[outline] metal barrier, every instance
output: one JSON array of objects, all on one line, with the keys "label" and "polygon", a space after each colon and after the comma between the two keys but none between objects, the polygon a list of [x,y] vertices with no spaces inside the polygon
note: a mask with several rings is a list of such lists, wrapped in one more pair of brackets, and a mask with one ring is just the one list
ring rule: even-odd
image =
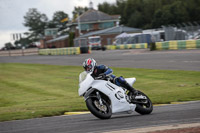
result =
[{"label": "metal barrier", "polygon": [[106,46],[107,50],[123,49],[143,49],[148,48],[148,44],[146,43],[142,43],[140,44],[129,44],[115,45],[108,45]]},{"label": "metal barrier", "polygon": [[200,40],[183,40],[179,41],[172,41],[160,42],[156,42],[156,50],[165,50],[172,49],[170,50],[177,49],[195,49],[200,48]]},{"label": "metal barrier", "polygon": [[73,47],[71,48],[63,48],[49,49],[40,49],[39,52],[40,55],[69,55],[80,54],[80,47]]}]

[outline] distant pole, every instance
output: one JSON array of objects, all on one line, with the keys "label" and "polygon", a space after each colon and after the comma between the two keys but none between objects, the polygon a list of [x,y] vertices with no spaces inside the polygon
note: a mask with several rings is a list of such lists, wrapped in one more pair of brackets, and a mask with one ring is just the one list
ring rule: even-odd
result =
[{"label": "distant pole", "polygon": [[11,56],[10,46],[8,46],[9,57],[10,56]]},{"label": "distant pole", "polygon": [[8,48],[9,54],[9,56],[11,56],[10,47]]},{"label": "distant pole", "polygon": [[79,35],[80,37],[82,33],[81,32],[81,27],[80,22],[79,11],[78,13],[78,27],[79,31]]},{"label": "distant pole", "polygon": [[23,45],[22,50],[22,56],[24,56],[24,51],[25,47]]}]

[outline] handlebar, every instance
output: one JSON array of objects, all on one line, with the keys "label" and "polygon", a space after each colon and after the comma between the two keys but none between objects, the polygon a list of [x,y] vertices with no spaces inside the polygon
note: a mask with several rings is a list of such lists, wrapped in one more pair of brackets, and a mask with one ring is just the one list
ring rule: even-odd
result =
[{"label": "handlebar", "polygon": [[103,77],[105,76],[99,76],[94,78],[96,79],[94,80],[108,80],[111,79],[107,76]]},{"label": "handlebar", "polygon": [[98,76],[100,77],[95,77],[95,80],[101,79],[105,79],[104,78],[103,76]]}]

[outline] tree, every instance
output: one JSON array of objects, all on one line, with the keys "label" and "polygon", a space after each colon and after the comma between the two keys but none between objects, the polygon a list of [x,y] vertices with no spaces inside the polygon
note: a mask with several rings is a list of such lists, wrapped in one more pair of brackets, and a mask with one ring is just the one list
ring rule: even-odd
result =
[{"label": "tree", "polygon": [[[124,22],[126,21],[124,17],[121,16],[124,16],[126,14],[125,10],[126,4],[126,0],[117,0],[116,3],[116,13],[114,14],[118,14],[122,17],[121,18],[120,24],[126,24]],[[120,10],[119,11],[119,9],[120,9]]]},{"label": "tree", "polygon": [[196,21],[200,21],[200,8],[199,4],[200,6],[200,1],[198,0],[190,0],[188,1],[184,1],[184,2],[186,6],[185,6],[188,13],[189,19],[191,22]]},{"label": "tree", "polygon": [[137,26],[137,28],[143,28],[141,29],[151,28],[155,28],[163,26],[161,25],[176,24],[186,22],[195,22],[193,21],[199,22],[200,20],[200,1],[198,0],[192,0],[188,1],[184,0],[116,0],[116,3],[112,4],[105,2],[101,4],[98,5],[98,9],[103,12],[107,13],[111,15],[113,14],[117,14],[121,15],[121,24],[133,27]]},{"label": "tree", "polygon": [[8,49],[14,49],[14,47],[11,42],[7,42],[9,43],[5,43],[5,48]]},{"label": "tree", "polygon": [[88,8],[86,7],[74,7],[74,9],[72,13],[73,15],[73,22],[78,16],[79,13],[79,16],[88,10]]},{"label": "tree", "polygon": [[152,27],[155,28],[157,28],[161,26],[162,25],[178,24],[180,23],[187,22],[189,21],[188,12],[186,10],[184,3],[181,2],[181,1],[177,1],[173,3],[174,4],[164,6],[162,9],[158,9],[155,13],[152,23]]},{"label": "tree", "polygon": [[14,43],[16,48],[29,47],[32,43],[32,39],[31,41],[28,37],[26,38],[22,38],[19,40],[15,41],[15,43]]},{"label": "tree", "polygon": [[142,26],[143,22],[143,18],[140,12],[136,11],[135,10],[134,15],[133,13],[128,21],[128,24],[127,25],[131,27],[142,27],[143,25]]},{"label": "tree", "polygon": [[66,12],[60,11],[56,11],[53,16],[53,17],[52,21],[57,24],[60,24],[61,22],[61,20],[65,19],[63,18],[68,18],[68,14],[64,13]]},{"label": "tree", "polygon": [[48,22],[48,26],[46,27],[51,28],[58,28],[59,31],[65,29],[66,27],[66,22],[67,21],[63,22],[60,21],[66,18],[68,18],[68,14],[64,13],[66,12],[60,11],[56,11],[53,15],[53,16],[52,20]]},{"label": "tree", "polygon": [[103,3],[98,5],[98,9],[103,12],[105,12],[112,15],[114,12],[114,7],[113,9],[114,5],[110,4],[107,2],[103,2]]},{"label": "tree", "polygon": [[32,41],[37,41],[39,39],[39,35],[44,35],[44,31],[46,24],[47,26],[48,19],[46,15],[39,12],[39,10],[38,12],[36,8],[30,8],[29,10],[24,17],[25,22],[24,25],[24,26],[28,27],[30,32],[31,32],[30,37],[30,39],[34,40]]},{"label": "tree", "polygon": [[74,32],[70,32],[69,34],[69,38],[68,41],[70,47],[73,47],[74,45],[74,41],[73,41],[75,37],[75,33]]},{"label": "tree", "polygon": [[125,1],[123,0],[117,0],[117,4],[111,4],[107,2],[103,2],[102,4],[98,4],[98,10],[106,13],[111,15],[120,14],[120,10],[117,9],[121,8],[118,6],[120,6],[122,1]]}]

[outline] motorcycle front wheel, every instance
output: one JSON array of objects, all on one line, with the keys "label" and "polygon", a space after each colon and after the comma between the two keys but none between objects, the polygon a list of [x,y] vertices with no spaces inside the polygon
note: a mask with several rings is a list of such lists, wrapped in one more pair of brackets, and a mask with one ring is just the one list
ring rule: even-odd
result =
[{"label": "motorcycle front wheel", "polygon": [[137,101],[140,103],[136,103],[136,106],[135,111],[140,114],[144,115],[149,114],[153,111],[153,105],[151,101],[148,96],[143,93],[144,92],[138,91],[138,95],[141,95],[146,97],[148,99],[144,100],[139,101],[141,100]]},{"label": "motorcycle front wheel", "polygon": [[112,113],[110,106],[108,102],[102,98],[102,103],[101,105],[97,97],[91,97],[87,99],[86,102],[87,107],[92,114],[97,117],[101,119],[109,119],[111,117]]}]

